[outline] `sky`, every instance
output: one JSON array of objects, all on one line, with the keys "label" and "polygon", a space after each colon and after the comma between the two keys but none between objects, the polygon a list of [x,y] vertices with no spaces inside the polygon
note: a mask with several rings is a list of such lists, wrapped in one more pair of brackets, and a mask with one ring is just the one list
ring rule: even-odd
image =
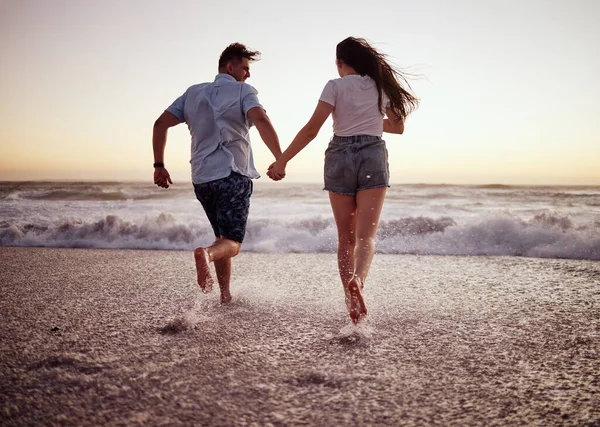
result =
[{"label": "sky", "polygon": [[[373,2],[313,0],[298,2],[233,0],[229,2],[137,0],[0,0],[0,180],[153,180],[152,126],[156,118],[191,85],[215,79],[219,54],[229,43],[240,42],[262,53],[261,60],[252,64],[250,80],[278,133],[284,150],[311,116],[326,81],[336,77],[335,45],[348,36],[365,37],[397,66],[412,75],[409,81],[421,105],[407,120],[404,135],[386,135],[392,183],[539,184],[600,185],[600,25],[600,3],[596,0],[402,0]],[[324,152],[333,130],[330,118],[314,141],[287,165],[287,182],[322,182]],[[169,131],[165,162],[175,182],[189,182],[190,135],[184,123]],[[256,166],[263,176],[273,159],[255,129],[250,130]]]}]

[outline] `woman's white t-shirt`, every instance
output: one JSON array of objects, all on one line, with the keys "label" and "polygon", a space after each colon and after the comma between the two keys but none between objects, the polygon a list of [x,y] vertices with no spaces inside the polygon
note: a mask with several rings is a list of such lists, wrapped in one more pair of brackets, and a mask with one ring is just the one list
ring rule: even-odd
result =
[{"label": "woman's white t-shirt", "polygon": [[[341,78],[329,80],[319,99],[333,106],[333,131],[335,135],[342,136],[365,135],[381,136],[383,132],[383,122],[384,114],[379,110],[378,101],[378,92],[374,80],[369,77],[351,74]],[[382,104],[385,109],[389,104],[389,99],[384,91],[382,95]]]}]

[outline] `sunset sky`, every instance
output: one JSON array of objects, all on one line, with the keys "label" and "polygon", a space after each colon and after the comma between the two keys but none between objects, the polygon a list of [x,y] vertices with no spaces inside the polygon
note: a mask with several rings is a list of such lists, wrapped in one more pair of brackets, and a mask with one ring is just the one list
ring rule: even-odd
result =
[{"label": "sunset sky", "polygon": [[[327,80],[336,77],[335,45],[347,36],[365,37],[403,69],[418,75],[410,82],[422,105],[407,121],[405,135],[387,135],[392,183],[600,184],[600,24],[600,2],[595,0],[527,0],[315,1],[290,2],[280,1],[229,2],[136,0],[0,0],[0,180],[66,179],[87,180],[152,180],[151,124],[190,85],[214,79],[221,50],[236,40],[262,52],[262,59],[252,65],[250,80],[279,134],[284,149],[311,115]],[[288,165],[287,181],[318,182],[322,181],[323,154],[331,134],[331,120],[327,121],[316,139]],[[165,162],[176,182],[189,182],[189,134],[185,123],[169,131]],[[251,132],[257,168],[262,174],[273,160],[255,130]]]}]

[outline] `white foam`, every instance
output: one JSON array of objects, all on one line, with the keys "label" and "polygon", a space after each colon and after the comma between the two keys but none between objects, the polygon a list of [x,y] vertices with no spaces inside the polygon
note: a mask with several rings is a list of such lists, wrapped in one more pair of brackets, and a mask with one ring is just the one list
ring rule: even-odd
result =
[{"label": "white foam", "polygon": [[[414,186],[392,186],[387,195],[378,230],[377,252],[396,254],[496,255],[588,259],[600,260],[600,187],[571,188],[484,186]],[[173,192],[138,183],[87,184],[35,183],[19,185],[0,184],[0,207],[2,214],[0,221],[0,245],[101,248],[190,250],[213,242],[214,235],[200,204],[195,200],[190,187],[182,187]],[[253,198],[243,251],[274,253],[311,253],[336,252],[337,233],[327,196],[318,185],[279,185],[258,187]],[[102,199],[105,194],[122,193],[127,200]]]},{"label": "white foam", "polygon": [[[568,218],[560,217],[554,219],[547,217],[542,221],[536,217],[526,221],[505,215],[458,224],[446,218],[404,218],[393,223],[381,222],[377,245],[377,252],[393,254],[478,255],[497,255],[587,259],[600,260],[600,229],[596,225],[573,227]],[[24,223],[14,223],[0,229],[0,244],[6,246],[38,246],[61,247],[188,250],[210,243],[214,238],[211,228],[206,224],[183,224],[167,213],[162,213],[155,217],[147,217],[138,223],[110,215],[97,221],[86,221],[82,219],[67,219],[47,225]],[[333,222],[312,221],[257,221],[249,220],[243,251],[273,253],[312,253],[335,252],[337,243],[337,232]]]}]

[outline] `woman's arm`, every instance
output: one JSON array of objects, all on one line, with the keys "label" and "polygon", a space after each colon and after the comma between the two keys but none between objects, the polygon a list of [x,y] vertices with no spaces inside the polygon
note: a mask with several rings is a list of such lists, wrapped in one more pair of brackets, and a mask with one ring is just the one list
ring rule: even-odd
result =
[{"label": "woman's arm", "polygon": [[268,176],[276,180],[278,180],[284,177],[286,164],[315,138],[326,120],[332,112],[334,107],[330,104],[323,101],[319,101],[315,110],[312,116],[305,126],[300,130],[292,142],[277,160],[269,167]]},{"label": "woman's arm", "polygon": [[383,120],[383,131],[388,133],[401,134],[404,132],[404,122],[402,118],[397,116],[393,110],[388,107],[386,111],[387,118]]}]

